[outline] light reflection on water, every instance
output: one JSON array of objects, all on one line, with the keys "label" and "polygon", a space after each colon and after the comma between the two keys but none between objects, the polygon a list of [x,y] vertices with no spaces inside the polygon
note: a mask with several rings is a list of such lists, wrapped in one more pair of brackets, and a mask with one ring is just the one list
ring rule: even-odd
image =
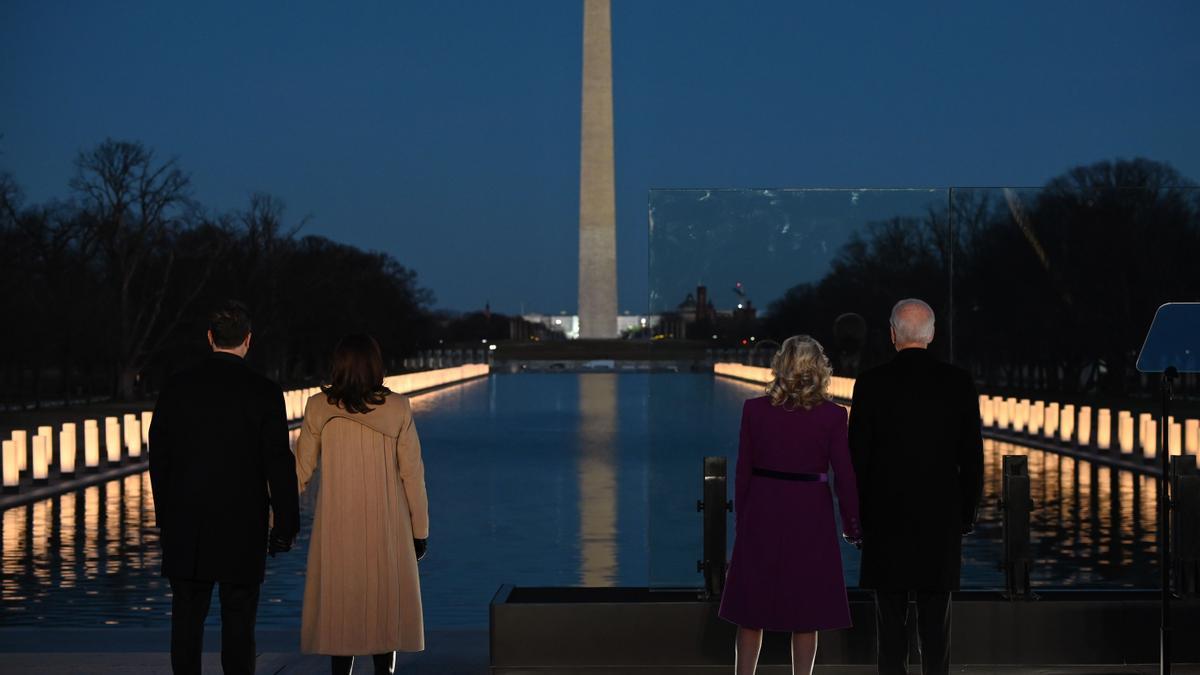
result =
[{"label": "light reflection on water", "polygon": [[[422,440],[431,504],[431,554],[420,564],[427,626],[440,628],[486,626],[488,602],[501,582],[523,585],[645,585],[653,583],[649,561],[696,585],[700,519],[693,507],[700,491],[699,464],[688,459],[676,481],[669,453],[726,452],[735,445],[740,402],[758,389],[705,375],[558,375],[495,376],[418,397],[412,400]],[[3,512],[0,539],[0,625],[85,626],[165,626],[169,620],[169,585],[159,575],[160,555],[148,474],[143,473]],[[994,587],[1004,583],[1000,565],[1002,533],[997,504],[1003,454],[1028,454],[1033,491],[1034,582],[1043,585],[1151,587],[1155,578],[1155,483],[1154,479],[1008,443],[985,442],[985,496],[978,532],[964,541],[964,587]],[[293,552],[270,559],[259,612],[260,626],[298,626],[313,501],[311,492],[302,498],[302,533]],[[711,410],[697,410],[695,405],[650,405],[652,377],[658,402],[706,401]],[[649,450],[651,425],[672,443]],[[660,536],[666,527],[687,532],[689,537],[673,540]],[[852,553],[845,562],[852,583],[856,578],[857,560]],[[670,466],[670,475],[653,473],[653,465]],[[209,622],[216,623],[219,610],[215,596]],[[698,414],[713,418],[698,425]]]}]

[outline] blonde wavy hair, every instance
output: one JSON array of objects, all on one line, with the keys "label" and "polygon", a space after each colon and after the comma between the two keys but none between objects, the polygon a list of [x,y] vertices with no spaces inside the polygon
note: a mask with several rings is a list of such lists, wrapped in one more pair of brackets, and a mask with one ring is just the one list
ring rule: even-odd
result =
[{"label": "blonde wavy hair", "polygon": [[781,406],[789,410],[799,407],[807,410],[831,398],[828,392],[832,374],[831,364],[820,343],[808,335],[798,335],[787,338],[772,359],[771,369],[775,379],[765,388],[773,406]]}]

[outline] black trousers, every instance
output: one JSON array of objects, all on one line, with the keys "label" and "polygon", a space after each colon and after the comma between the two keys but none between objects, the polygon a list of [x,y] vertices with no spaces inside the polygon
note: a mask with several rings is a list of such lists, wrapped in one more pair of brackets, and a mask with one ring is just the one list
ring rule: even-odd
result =
[{"label": "black trousers", "polygon": [[[949,673],[950,659],[951,592],[916,592],[917,618],[917,630],[921,655],[922,673],[926,675],[945,675]],[[878,648],[878,668],[880,675],[903,675],[907,672],[908,652],[908,592],[876,591],[876,613]]]},{"label": "black trousers", "polygon": [[[386,653],[373,655],[373,659],[374,671],[376,675],[390,675],[394,672],[395,658],[395,652]],[[350,656],[332,656],[332,671],[333,675],[350,675],[353,669],[354,657]]]},{"label": "black trousers", "polygon": [[[171,662],[174,675],[199,675],[201,671],[201,655],[203,643],[204,623],[209,611],[213,589],[216,582],[171,578],[170,583],[173,591],[171,641]],[[260,584],[235,584],[220,582],[219,587],[221,610],[221,663],[225,675],[254,675],[256,657],[254,632],[260,589]]]}]

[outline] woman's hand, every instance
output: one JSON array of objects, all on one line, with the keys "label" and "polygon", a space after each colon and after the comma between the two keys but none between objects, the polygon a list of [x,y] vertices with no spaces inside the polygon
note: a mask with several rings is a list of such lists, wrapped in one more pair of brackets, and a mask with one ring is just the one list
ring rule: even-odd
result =
[{"label": "woman's hand", "polygon": [[427,539],[414,539],[414,547],[416,555],[416,559],[419,561],[424,557],[427,551]]}]

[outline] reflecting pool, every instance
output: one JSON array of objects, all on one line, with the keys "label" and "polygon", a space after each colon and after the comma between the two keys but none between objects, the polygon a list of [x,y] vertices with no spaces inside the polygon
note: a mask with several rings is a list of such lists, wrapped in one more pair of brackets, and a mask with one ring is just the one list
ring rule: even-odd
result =
[{"label": "reflecting pool", "polygon": [[[725,453],[733,463],[741,401],[758,393],[755,386],[702,374],[548,374],[493,376],[416,397],[413,402],[425,458],[432,524],[429,556],[420,563],[427,625],[432,628],[486,627],[488,601],[502,582],[523,585],[701,585],[694,563],[699,556],[700,520],[694,504],[700,493],[701,456]],[[4,512],[0,537],[0,626],[164,626],[169,622],[170,588],[158,574],[160,561],[148,475],[140,474]],[[979,529],[965,544],[964,586],[995,587],[1004,583],[999,566],[1002,534],[997,504],[1003,454],[1027,454],[1033,483],[1035,584],[1061,586],[1152,587],[1155,579],[1155,484],[1153,479],[1041,451],[990,441],[986,442],[986,494]],[[259,616],[261,626],[298,627],[313,494],[303,497],[304,527],[294,551],[269,560]],[[847,547],[844,560],[851,582],[857,578],[857,553]],[[219,616],[215,597],[210,622]]]}]

